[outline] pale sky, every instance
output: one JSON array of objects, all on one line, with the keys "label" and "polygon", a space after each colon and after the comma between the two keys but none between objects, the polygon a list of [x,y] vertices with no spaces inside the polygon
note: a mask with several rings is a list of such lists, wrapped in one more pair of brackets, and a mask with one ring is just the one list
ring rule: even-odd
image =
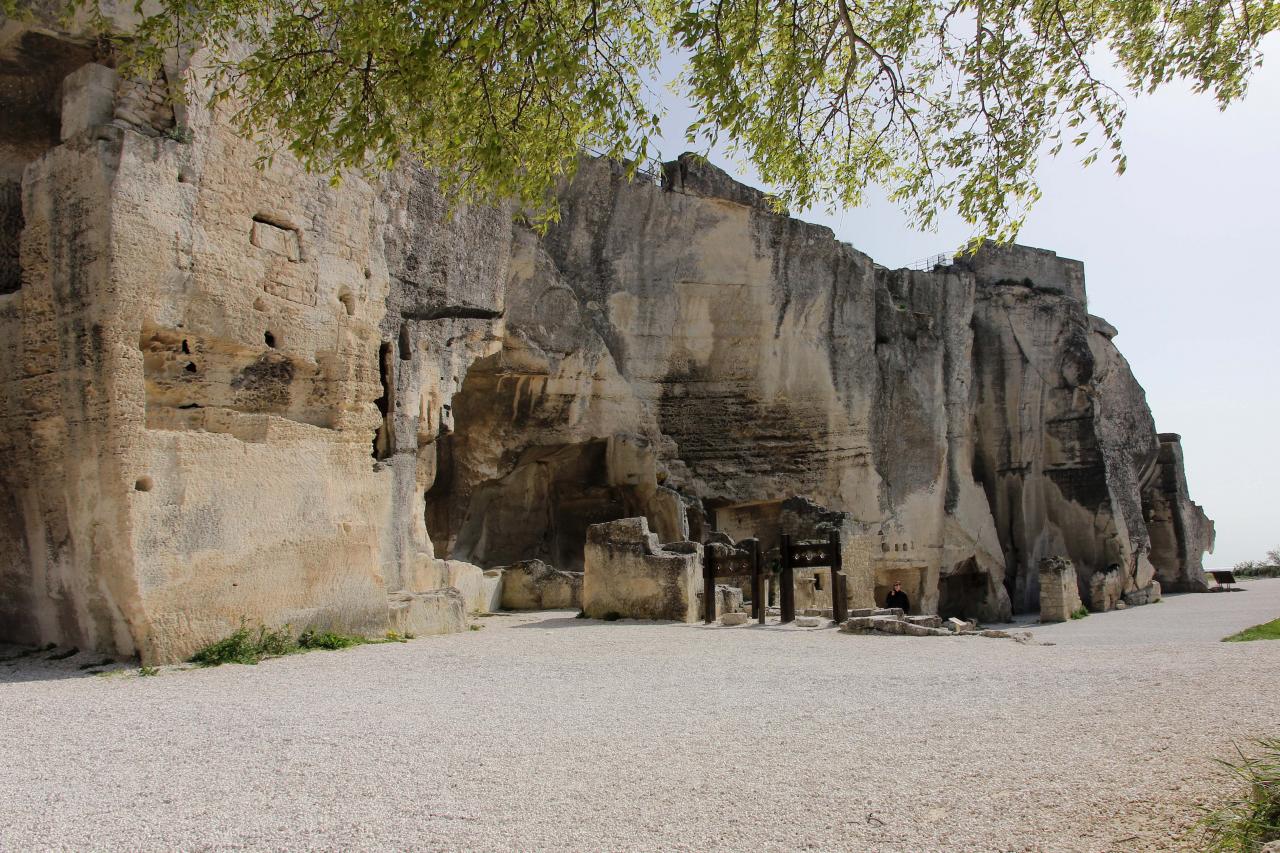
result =
[{"label": "pale sky", "polygon": [[[1042,199],[1030,214],[1017,242],[1048,249],[1085,263],[1090,312],[1104,317],[1120,330],[1115,342],[1145,389],[1158,431],[1181,433],[1191,496],[1216,521],[1217,547],[1205,567],[1227,567],[1244,559],[1261,559],[1269,548],[1280,546],[1280,452],[1272,445],[1280,420],[1280,172],[1280,38],[1273,33],[1266,48],[1273,61],[1256,72],[1246,99],[1222,113],[1210,96],[1192,94],[1187,87],[1171,87],[1153,96],[1128,97],[1129,115],[1123,134],[1129,164],[1124,176],[1116,176],[1104,157],[1088,169],[1078,166],[1079,155],[1068,152],[1040,167]],[[815,210],[795,215],[830,226],[838,237],[887,266],[896,268],[957,247],[971,235],[967,225],[945,218],[937,232],[912,231],[900,210],[885,201],[831,215]],[[671,159],[689,147],[682,141],[689,108],[670,104],[661,159]],[[751,171],[712,151],[711,160],[750,184],[768,187]]]}]

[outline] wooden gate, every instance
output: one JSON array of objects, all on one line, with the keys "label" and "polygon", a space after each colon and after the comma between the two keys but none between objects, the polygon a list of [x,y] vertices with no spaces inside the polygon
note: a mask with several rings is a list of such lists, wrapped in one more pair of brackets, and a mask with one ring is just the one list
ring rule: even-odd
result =
[{"label": "wooden gate", "polygon": [[736,549],[723,545],[708,544],[703,546],[703,575],[704,583],[703,600],[704,622],[711,625],[716,619],[716,577],[740,577],[749,576],[751,580],[752,616],[761,624],[765,624],[767,608],[763,599],[763,579],[759,543],[757,539],[743,540]]},{"label": "wooden gate", "polygon": [[839,624],[847,619],[847,580],[842,571],[842,561],[839,534],[833,531],[827,542],[812,542],[793,544],[790,535],[784,533],[780,538],[781,586],[781,622],[787,623],[795,620],[794,570],[804,568],[830,568],[833,618]]}]

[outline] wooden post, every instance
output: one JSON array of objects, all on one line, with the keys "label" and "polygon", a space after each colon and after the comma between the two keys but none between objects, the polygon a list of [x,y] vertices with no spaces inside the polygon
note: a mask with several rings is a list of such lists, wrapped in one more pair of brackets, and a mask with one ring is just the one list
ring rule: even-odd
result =
[{"label": "wooden post", "polygon": [[709,625],[715,623],[716,613],[716,603],[715,598],[716,590],[714,560],[714,554],[711,549],[711,544],[703,545],[703,567],[704,589],[703,597],[704,623]]},{"label": "wooden post", "polygon": [[780,544],[780,552],[782,568],[780,580],[780,592],[781,622],[785,624],[794,621],[795,617],[794,588],[794,575],[792,567],[791,539],[789,534],[782,534]]},{"label": "wooden post", "polygon": [[831,550],[831,566],[833,613],[834,622],[841,623],[848,619],[847,604],[846,579],[842,570],[842,557],[839,533],[833,531],[829,537],[829,546]]},{"label": "wooden post", "polygon": [[755,619],[763,625],[765,616],[769,611],[768,601],[764,601],[764,571],[760,565],[760,539],[752,539],[751,544],[751,606],[755,607]]}]

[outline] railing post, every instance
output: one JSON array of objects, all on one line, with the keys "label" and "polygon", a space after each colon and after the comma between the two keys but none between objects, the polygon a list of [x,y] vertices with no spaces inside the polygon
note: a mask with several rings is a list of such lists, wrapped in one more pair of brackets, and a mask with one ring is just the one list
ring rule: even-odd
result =
[{"label": "railing post", "polygon": [[791,539],[789,534],[783,534],[780,539],[780,552],[782,568],[780,580],[780,588],[781,622],[784,624],[793,622],[795,618],[794,589],[794,575],[792,566]]},{"label": "railing post", "polygon": [[714,562],[714,553],[710,544],[703,544],[703,574],[704,584],[703,601],[704,623],[709,625],[715,623],[716,613],[716,606],[715,595],[716,591]]},{"label": "railing post", "polygon": [[833,619],[837,624],[844,622],[848,618],[846,580],[842,570],[842,557],[839,533],[834,531],[829,535],[829,546],[831,550],[831,564]]},{"label": "railing post", "polygon": [[751,613],[760,624],[764,625],[764,618],[769,611],[768,601],[764,601],[764,576],[760,561],[760,539],[751,539],[751,605],[755,612]]}]

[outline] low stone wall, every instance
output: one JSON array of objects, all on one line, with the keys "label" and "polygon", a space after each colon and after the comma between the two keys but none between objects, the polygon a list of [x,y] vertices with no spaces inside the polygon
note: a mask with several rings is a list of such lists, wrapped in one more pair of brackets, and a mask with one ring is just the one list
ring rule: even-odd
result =
[{"label": "low stone wall", "polygon": [[695,543],[675,543],[660,547],[656,534],[650,532],[645,518],[630,518],[589,526],[587,535],[582,597],[583,612],[590,618],[614,617],[695,622],[700,619],[697,593],[701,585],[701,546]]}]

